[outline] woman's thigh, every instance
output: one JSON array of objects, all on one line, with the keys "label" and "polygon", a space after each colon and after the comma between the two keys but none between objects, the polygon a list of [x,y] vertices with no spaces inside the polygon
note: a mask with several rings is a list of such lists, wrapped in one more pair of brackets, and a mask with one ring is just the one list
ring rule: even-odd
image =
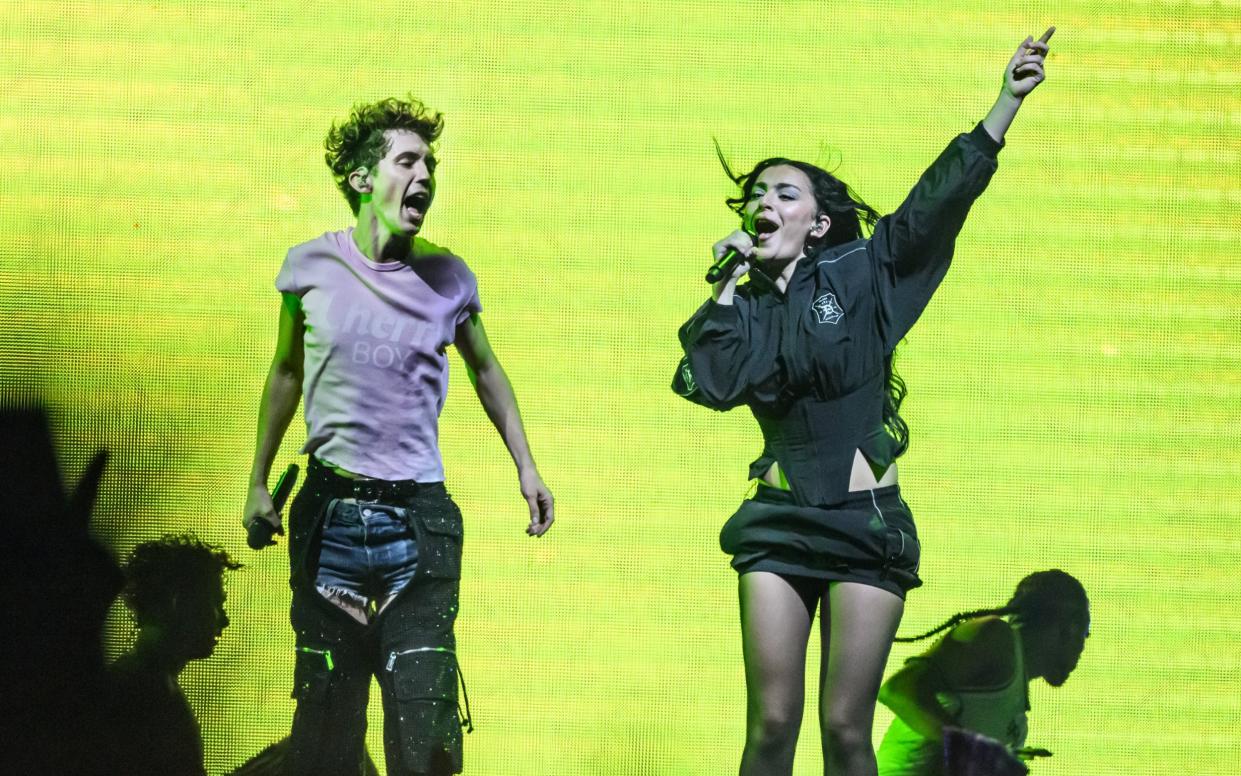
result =
[{"label": "woman's thigh", "polygon": [[832,584],[824,597],[821,627],[822,647],[822,663],[820,681],[820,712],[824,724],[851,720],[866,726],[872,718],[877,695],[893,640],[903,612],[904,600],[891,592],[863,583],[839,582]]},{"label": "woman's thigh", "polygon": [[806,648],[813,615],[795,586],[779,575],[769,572],[756,571],[743,574],[739,579],[739,595],[747,691],[751,712],[784,717],[794,713],[799,717],[804,698]]}]

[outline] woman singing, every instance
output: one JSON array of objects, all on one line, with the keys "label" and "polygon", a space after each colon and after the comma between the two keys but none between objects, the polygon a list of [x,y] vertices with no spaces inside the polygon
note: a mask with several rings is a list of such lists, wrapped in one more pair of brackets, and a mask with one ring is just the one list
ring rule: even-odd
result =
[{"label": "woman singing", "polygon": [[712,297],[679,330],[684,353],[673,388],[687,399],[720,411],[746,404],[764,435],[764,451],[750,469],[757,490],[724,525],[719,540],[737,572],[748,699],[746,743],[740,768],[741,776],[790,774],[802,714],[806,648],[815,607],[822,606],[822,658],[819,713],[826,773],[874,776],[876,767],[871,737],[875,700],[908,589],[918,586],[919,545],[910,510],[900,496],[895,461],[908,447],[908,429],[897,413],[906,388],[892,370],[892,351],[914,324],[945,275],[967,213],[992,176],[1004,136],[1022,102],[1041,81],[1050,30],[1039,42],[1027,37],[1006,67],[1001,94],[981,124],[950,142],[895,212],[881,218],[840,180],[813,165],[782,158],[765,159],[746,175],[734,176],[741,194],[728,203],[741,217],[742,227],[713,246],[717,261],[734,249],[742,260],[713,288]]}]

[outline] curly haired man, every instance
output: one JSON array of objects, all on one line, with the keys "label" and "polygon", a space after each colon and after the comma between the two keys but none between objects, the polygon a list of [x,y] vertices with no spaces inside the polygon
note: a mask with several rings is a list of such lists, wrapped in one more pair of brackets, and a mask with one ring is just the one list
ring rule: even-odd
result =
[{"label": "curly haired man", "polygon": [[297,648],[293,694],[297,701],[290,745],[296,774],[359,773],[364,756],[365,709],[371,675],[378,679],[383,700],[385,753],[389,775],[460,773],[462,725],[458,718],[458,671],[453,630],[457,609],[463,531],[461,513],[446,491],[438,441],[438,417],[447,393],[447,345],[456,345],[480,400],[517,465],[520,490],[530,509],[529,536],[542,536],[553,522],[553,500],[532,459],[511,385],[491,349],[483,326],[476,278],[461,258],[417,236],[435,196],[435,143],[443,127],[443,118],[410,97],[356,106],[348,120],[331,128],[326,142],[328,166],[357,219],[354,226],[292,247],[275,281],[282,297],[276,350],[261,399],[256,447],[243,523],[264,520],[282,528],[266,484],[274,456],[301,399],[307,427],[308,476],[289,513],[293,597],[291,613]]}]

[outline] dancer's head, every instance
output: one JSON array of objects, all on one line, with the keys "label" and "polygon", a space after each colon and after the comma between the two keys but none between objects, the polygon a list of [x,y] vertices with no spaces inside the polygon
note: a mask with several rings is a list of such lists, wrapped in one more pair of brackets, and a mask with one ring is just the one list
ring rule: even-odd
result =
[{"label": "dancer's head", "polygon": [[225,597],[223,579],[225,570],[234,570],[242,567],[221,548],[201,542],[192,534],[165,536],[158,540],[141,543],[134,548],[125,567],[126,583],[123,596],[140,631],[140,638],[155,646],[171,662],[180,664],[211,655],[220,636],[229,623],[224,607]]},{"label": "dancer's head", "polygon": [[1005,609],[1012,613],[1012,622],[1020,628],[1032,675],[1041,676],[1052,686],[1061,686],[1076,666],[1084,648],[1090,625],[1089,602],[1084,588],[1077,579],[1063,571],[1053,569],[1030,574],[1021,581]]},{"label": "dancer's head", "polygon": [[741,188],[739,196],[727,200],[728,205],[742,217],[744,229],[755,235],[756,257],[762,261],[784,261],[813,255],[823,248],[845,243],[861,237],[863,225],[872,229],[880,215],[857,197],[845,183],[830,173],[814,165],[781,157],[762,160],[748,174],[734,175],[721,152],[720,159],[727,175]]},{"label": "dancer's head", "polygon": [[355,105],[347,121],[332,126],[325,143],[327,164],[355,216],[366,206],[382,229],[388,233],[412,236],[418,232],[434,197],[436,160],[433,147],[443,128],[443,114],[432,112],[415,98],[404,99],[390,98],[375,103]]},{"label": "dancer's head", "polygon": [[955,615],[936,628],[918,636],[896,638],[897,643],[919,641],[951,628],[966,620],[984,616],[1009,615],[1019,631],[1029,678],[1042,677],[1053,686],[1061,686],[1076,666],[1089,633],[1090,618],[1088,601],[1083,585],[1075,578],[1062,570],[1053,569],[1030,574],[1021,581],[1007,604],[999,607],[963,612]]}]

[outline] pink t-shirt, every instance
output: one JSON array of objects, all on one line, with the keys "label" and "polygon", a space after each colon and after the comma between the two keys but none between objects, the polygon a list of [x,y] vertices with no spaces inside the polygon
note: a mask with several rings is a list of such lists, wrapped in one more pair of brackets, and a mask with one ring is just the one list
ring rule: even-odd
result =
[{"label": "pink t-shirt", "polygon": [[291,248],[274,282],[279,291],[300,296],[305,316],[303,396],[308,439],[302,451],[350,472],[386,480],[444,481],[444,473],[438,445],[438,416],[447,393],[448,367],[445,350],[454,340],[456,327],[481,309],[475,276],[458,256],[418,238],[413,264],[372,262],[355,247],[351,229],[330,233]]}]

